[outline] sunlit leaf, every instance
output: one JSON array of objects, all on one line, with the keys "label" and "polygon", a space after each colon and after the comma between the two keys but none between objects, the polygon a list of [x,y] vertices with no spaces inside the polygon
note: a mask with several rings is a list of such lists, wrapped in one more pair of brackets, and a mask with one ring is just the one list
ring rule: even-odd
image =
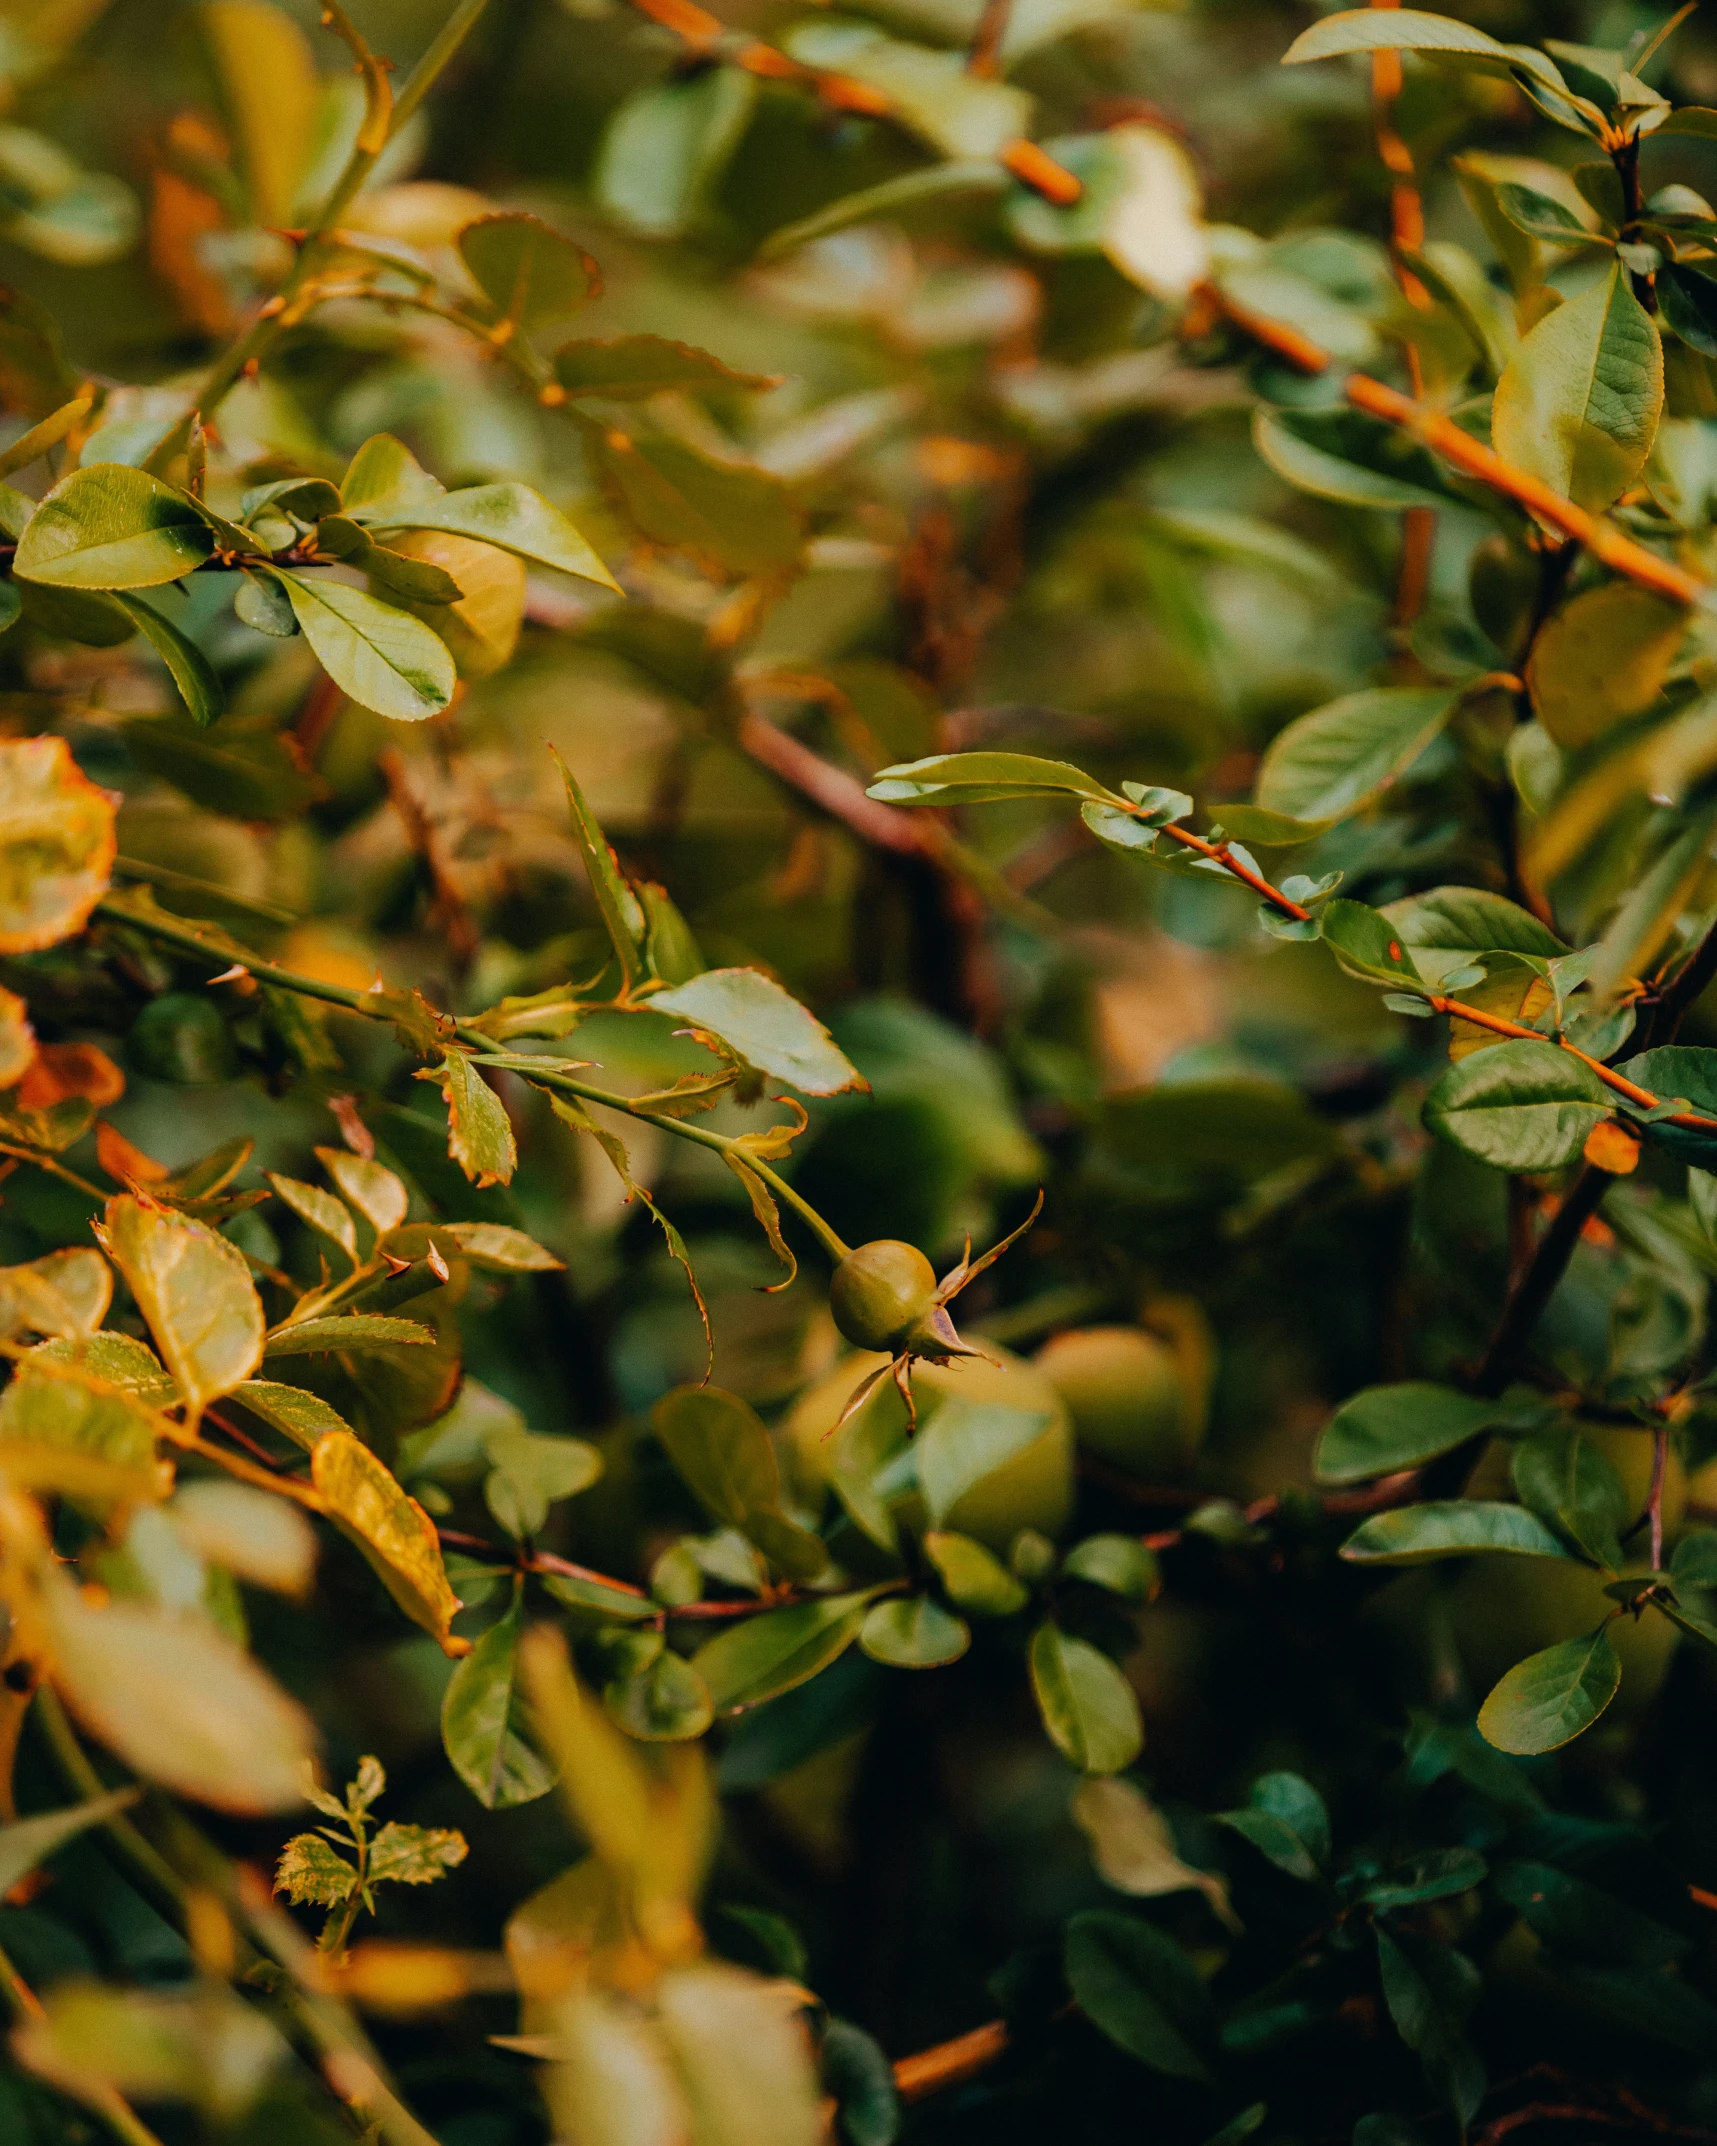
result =
[{"label": "sunlit leaf", "polygon": [[194,504],[145,471],[114,463],[97,463],[70,473],[43,500],[18,545],[13,571],[25,579],[74,590],[125,590],[157,586],[179,579],[210,556],[213,534]]},{"label": "sunlit leaf", "polygon": [[79,930],[106,889],[117,848],[114,799],[83,776],[62,737],[0,740],[0,953],[25,953],[47,947]]},{"label": "sunlit leaf", "polygon": [[146,1319],[160,1355],[177,1382],[193,1418],[209,1403],[242,1383],[256,1370],[264,1351],[263,1309],[243,1258],[235,1246],[202,1223],[127,1194],[109,1201],[106,1213],[106,1243]]},{"label": "sunlit leaf", "polygon": [[450,1624],[460,1605],[448,1582],[435,1527],[421,1506],[409,1497],[386,1467],[353,1434],[332,1430],[321,1437],[312,1450],[312,1479],[331,1517],[358,1546],[402,1610],[435,1638],[445,1654],[457,1657],[471,1652],[471,1641],[451,1635]]}]

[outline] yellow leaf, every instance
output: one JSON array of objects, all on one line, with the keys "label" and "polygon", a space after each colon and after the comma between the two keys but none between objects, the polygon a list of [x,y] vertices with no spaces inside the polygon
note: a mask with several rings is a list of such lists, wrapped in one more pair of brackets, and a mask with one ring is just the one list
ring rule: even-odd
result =
[{"label": "yellow leaf", "polygon": [[270,227],[287,224],[310,147],[319,98],[319,82],[307,38],[286,13],[266,0],[208,0],[201,14],[240,149],[256,223]]},{"label": "yellow leaf", "polygon": [[404,1491],[384,1464],[351,1432],[329,1432],[318,1441],[312,1453],[312,1481],[324,1500],[330,1517],[357,1544],[402,1610],[433,1636],[446,1654],[455,1658],[469,1652],[473,1642],[450,1634],[451,1619],[462,1606],[447,1580],[436,1530],[426,1511]]},{"label": "yellow leaf", "polygon": [[0,741],[0,953],[23,953],[48,947],[80,930],[108,885],[116,848],[114,800],[81,774],[63,738],[45,737]]},{"label": "yellow leaf", "polygon": [[253,1373],[262,1359],[265,1325],[261,1304],[240,1251],[205,1224],[127,1194],[108,1201],[105,1243],[129,1284],[165,1362],[184,1395],[193,1422],[208,1402],[234,1389]]},{"label": "yellow leaf", "polygon": [[1526,677],[1539,721],[1557,744],[1570,749],[1584,746],[1619,721],[1646,713],[1658,698],[1686,628],[1687,612],[1681,607],[1623,581],[1589,590],[1574,598],[1535,637]]},{"label": "yellow leaf", "polygon": [[128,1765],[152,1780],[221,1809],[247,1815],[287,1810],[299,1806],[315,1740],[311,1721],[248,1654],[206,1620],[127,1601],[94,1607],[57,1571],[45,1575],[42,1606],[55,1683],[81,1721]]},{"label": "yellow leaf", "polygon": [[671,1963],[694,1957],[702,1945],[692,1904],[700,1887],[713,1836],[714,1801],[706,1758],[698,1744],[639,1745],[622,1735],[573,1673],[559,1632],[537,1625],[520,1642],[519,1664],[543,1747],[559,1766],[561,1794],[602,1865],[615,1881],[637,1934],[658,1962]]},{"label": "yellow leaf", "polygon": [[24,1000],[8,990],[0,987],[0,1089],[12,1088],[22,1080],[36,1060],[37,1046]]}]

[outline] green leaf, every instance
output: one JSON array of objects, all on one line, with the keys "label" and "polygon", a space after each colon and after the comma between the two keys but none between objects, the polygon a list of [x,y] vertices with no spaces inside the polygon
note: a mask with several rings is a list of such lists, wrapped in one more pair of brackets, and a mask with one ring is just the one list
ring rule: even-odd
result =
[{"label": "green leaf", "polygon": [[645,978],[648,923],[642,904],[621,869],[617,859],[574,776],[557,755],[573,824],[573,832],[593,895],[619,965],[623,985],[627,991]]},{"label": "green leaf", "polygon": [[1382,1912],[1431,1901],[1455,1897],[1480,1885],[1489,1873],[1485,1859],[1471,1848],[1459,1847],[1430,1850],[1415,1858],[1411,1871],[1398,1878],[1389,1878],[1367,1885],[1360,1897],[1373,1909]]},{"label": "green leaf", "polygon": [[283,1326],[268,1334],[263,1354],[270,1360],[282,1357],[342,1350],[431,1344],[435,1337],[428,1327],[415,1320],[368,1314],[331,1314]]},{"label": "green leaf", "polygon": [[319,1438],[330,1432],[350,1432],[350,1427],[333,1407],[316,1395],[296,1387],[252,1377],[234,1390],[232,1395],[272,1428],[278,1430],[309,1452]]},{"label": "green leaf", "polygon": [[66,589],[102,591],[153,587],[178,580],[210,556],[214,536],[193,503],[146,472],[121,464],[95,463],[70,473],[44,497],[19,543],[12,570],[22,578]]},{"label": "green leaf", "polygon": [[1599,282],[1549,312],[1525,338],[1499,380],[1493,405],[1492,442],[1501,458],[1592,512],[1602,512],[1640,475],[1653,445],[1663,401],[1663,359],[1656,328],[1632,292],[1628,273],[1617,263]]},{"label": "green leaf", "polygon": [[884,93],[894,114],[945,156],[963,158],[996,156],[1030,129],[1033,100],[1023,89],[970,72],[962,52],[938,50],[892,38],[868,23],[811,19],[790,30],[783,41],[790,54],[808,65],[855,78]]},{"label": "green leaf", "polygon": [[163,1359],[179,1386],[193,1422],[207,1403],[236,1388],[255,1371],[264,1351],[264,1321],[261,1303],[239,1250],[203,1223],[124,1195],[107,1203],[104,1243],[129,1285]]},{"label": "green leaf", "polygon": [[112,1300],[112,1275],[105,1261],[90,1247],[73,1247],[20,1265],[0,1268],[0,1340],[12,1340],[29,1331],[47,1337],[71,1337],[91,1334],[100,1327]]},{"label": "green leaf", "polygon": [[836,1660],[859,1635],[869,1610],[870,1590],[828,1596],[770,1611],[735,1623],[699,1648],[691,1663],[706,1684],[716,1713],[726,1715],[758,1704],[809,1680]]},{"label": "green leaf", "polygon": [[346,584],[323,577],[313,580],[297,572],[277,570],[296,618],[315,655],[336,685],[356,703],[395,720],[416,721],[438,713],[449,704],[457,680],[453,658],[440,638],[417,618]]},{"label": "green leaf", "polygon": [[1483,2092],[1484,2073],[1464,2041],[1462,2026],[1481,1990],[1481,1978],[1467,1957],[1439,1938],[1398,1927],[1392,1931],[1375,1923],[1381,1985],[1390,2016],[1404,2043],[1420,2056],[1430,2074],[1451,2101],[1464,2128]]},{"label": "green leaf", "polygon": [[1700,1528],[1691,1531],[1677,1544],[1671,1560],[1671,1575],[1678,1589],[1687,1588],[1701,1590],[1717,1589],[1717,1530]]},{"label": "green leaf", "polygon": [[1429,1382],[1406,1382],[1365,1389],[1340,1407],[1322,1433],[1315,1456],[1315,1473],[1320,1483],[1352,1484],[1417,1466],[1466,1442],[1499,1420],[1500,1404],[1473,1398]]},{"label": "green leaf", "polygon": [[653,1660],[625,1680],[610,1684],[604,1691],[604,1704],[613,1720],[630,1736],[646,1742],[679,1742],[702,1736],[713,1720],[714,1708],[710,1692],[695,1667],[670,1649],[663,1649]]},{"label": "green leaf", "polygon": [[318,1832],[294,1836],[286,1844],[278,1860],[273,1890],[284,1893],[293,1905],[337,1907],[352,1897],[359,1884],[357,1868]]},{"label": "green leaf", "polygon": [[249,719],[230,715],[212,735],[181,718],[131,720],[123,731],[127,753],[145,772],[157,775],[209,810],[248,821],[278,821],[295,815],[322,790],[316,776],[305,768],[270,719],[262,728],[242,728]]},{"label": "green leaf", "polygon": [[224,711],[224,693],[215,670],[197,646],[152,605],[121,592],[114,599],[141,630],[167,668],[194,721],[205,728],[215,723]]},{"label": "green leaf", "polygon": [[396,1882],[417,1885],[434,1882],[464,1861],[469,1847],[458,1830],[430,1828],[390,1821],[380,1829],[370,1847],[367,1874],[371,1883]]},{"label": "green leaf", "polygon": [[765,262],[853,225],[889,218],[925,202],[938,204],[964,198],[977,199],[1006,192],[1015,184],[1006,168],[996,160],[986,157],[945,161],[848,193],[809,215],[774,231],[759,249],[758,259]]},{"label": "green leaf", "polygon": [[1193,1963],[1171,1937],[1145,1921],[1100,1910],[1087,1910],[1073,1916],[1067,1925],[1064,1957],[1068,1985],[1079,2008],[1112,2042],[1151,2068],[1172,2077],[1202,2082],[1210,2077],[1190,2038],[1202,2026],[1203,1994]]},{"label": "green leaf", "polygon": [[157,1500],[167,1487],[155,1460],[164,1423],[149,1405],[120,1387],[108,1384],[89,1361],[52,1361],[41,1350],[23,1358],[0,1400],[0,1463],[17,1486],[127,1503]]},{"label": "green leaf", "polygon": [[504,320],[527,330],[569,315],[601,291],[601,276],[593,260],[576,242],[536,217],[518,210],[482,216],[460,229],[457,241],[459,253],[471,275]]},{"label": "green leaf", "polygon": [[688,1022],[698,1031],[712,1036],[759,1071],[814,1096],[827,1096],[866,1086],[862,1077],[816,1018],[778,984],[752,967],[709,970],[648,1000],[649,1008]]},{"label": "green leaf", "polygon": [[923,1549],[931,1561],[950,1600],[959,1608],[981,1616],[1006,1617],[1023,1608],[1029,1600],[1028,1590],[989,1549],[969,1536],[947,1530],[931,1530],[923,1536]]},{"label": "green leaf", "polygon": [[1418,507],[1448,507],[1452,494],[1430,452],[1396,428],[1351,410],[1284,411],[1260,409],[1253,418],[1253,444],[1266,464],[1294,488],[1350,506],[1389,511]]},{"label": "green leaf", "polygon": [[651,334],[634,334],[607,340],[579,340],[563,345],[554,358],[557,379],[570,397],[597,396],[612,400],[642,399],[663,392],[706,392],[714,390],[765,390],[779,384],[777,377],[735,371],[708,351]]},{"label": "green leaf", "polygon": [[778,1506],[781,1482],[774,1446],[756,1413],[741,1398],[714,1386],[684,1386],[662,1397],[652,1410],[651,1423],[679,1474],[715,1521],[742,1528],[751,1510]]},{"label": "green leaf", "polygon": [[456,1664],[443,1696],[440,1729],[449,1760],[464,1783],[486,1809],[509,1808],[538,1798],[554,1786],[555,1772],[527,1739],[518,1684],[518,1644],[523,1625],[523,1600],[517,1596],[508,1611],[477,1640],[470,1654]]},{"label": "green leaf", "polygon": [[608,497],[650,543],[686,553],[716,571],[774,583],[790,577],[799,565],[805,534],[804,516],[783,481],[756,465],[719,460],[684,441],[659,435],[636,440],[611,430],[590,442],[594,461]]},{"label": "green leaf", "polygon": [[436,1066],[418,1069],[413,1078],[435,1082],[449,1111],[448,1154],[478,1187],[510,1183],[517,1165],[517,1149],[510,1120],[501,1101],[467,1051],[447,1049]]},{"label": "green leaf", "polygon": [[[1666,1098],[1685,1098],[1699,1115],[1717,1117],[1717,1051],[1689,1045],[1667,1045],[1652,1049],[1621,1062],[1615,1070],[1634,1083]],[[1717,1162],[1717,1137],[1698,1128],[1680,1127],[1661,1121],[1647,1127],[1648,1137],[1667,1151],[1696,1166],[1709,1169]]]},{"label": "green leaf", "polygon": [[924,804],[942,806],[1044,796],[1073,796],[1121,807],[1125,801],[1094,778],[1069,763],[1006,752],[947,753],[882,769],[866,793],[877,800],[900,805]]},{"label": "green leaf", "polygon": [[587,1441],[568,1437],[535,1435],[509,1425],[490,1434],[484,1448],[491,1467],[484,1484],[484,1499],[493,1517],[509,1533],[521,1540],[538,1534],[545,1525],[550,1505],[589,1487],[601,1477],[603,1463],[599,1450]]},{"label": "green leaf", "polygon": [[1685,343],[1705,356],[1717,356],[1717,280],[1689,265],[1669,262],[1660,270],[1655,283],[1663,322]]},{"label": "green leaf", "polygon": [[829,1554],[821,1538],[774,1508],[753,1508],[743,1522],[743,1532],[776,1570],[795,1582],[804,1583],[819,1579],[829,1564]]},{"label": "green leaf", "polygon": [[1033,1635],[1029,1652],[1030,1679],[1043,1722],[1052,1741],[1072,1765],[1089,1774],[1115,1774],[1131,1764],[1143,1745],[1143,1731],[1137,1699],[1129,1682],[1109,1657],[1087,1642],[1064,1633],[1054,1622],[1045,1620]]},{"label": "green leaf", "polygon": [[274,638],[293,638],[299,630],[294,612],[284,589],[269,573],[253,572],[242,575],[234,603],[235,614],[245,624]]},{"label": "green leaf", "polygon": [[1523,184],[1505,181],[1496,188],[1496,199],[1502,212],[1516,228],[1531,236],[1561,245],[1585,245],[1593,242],[1595,234],[1559,201]]},{"label": "green leaf", "polygon": [[826,2092],[834,2097],[838,2109],[840,2133],[847,2146],[893,2146],[901,2126],[900,2102],[891,2065],[882,2047],[871,2035],[849,2021],[833,2017],[824,2030],[821,2053],[822,2082]]},{"label": "green leaf", "polygon": [[1379,911],[1428,983],[1440,988],[1444,975],[1468,966],[1474,953],[1513,952],[1540,960],[1554,960],[1570,951],[1551,929],[1515,903],[1487,890],[1447,885],[1389,903]]},{"label": "green leaf", "polygon": [[1155,1554],[1134,1536],[1095,1533],[1072,1547],[1061,1564],[1061,1576],[1100,1587],[1133,1604],[1151,1602],[1161,1590],[1161,1573]]},{"label": "green leaf", "polygon": [[715,66],[669,79],[633,93],[614,113],[598,154],[593,187],[601,207],[633,230],[654,238],[678,237],[697,216],[747,129],[758,93],[757,80],[738,68]]},{"label": "green leaf", "polygon": [[860,1643],[865,1653],[877,1661],[900,1668],[932,1668],[947,1665],[965,1653],[971,1641],[968,1625],[928,1597],[896,1598],[876,1603],[869,1612],[860,1631]]},{"label": "green leaf", "polygon": [[315,1740],[311,1720],[244,1650],[202,1617],[118,1599],[96,1607],[63,1577],[45,1593],[43,1612],[54,1682],[79,1721],[129,1767],[173,1791],[238,1815],[259,1815],[298,1807]]},{"label": "green leaf", "polygon": [[1577,1158],[1593,1128],[1612,1112],[1611,1092],[1579,1058],[1550,1044],[1521,1038],[1477,1051],[1448,1069],[1425,1100],[1424,1121],[1429,1129],[1477,1159],[1513,1172],[1555,1169]]},{"label": "green leaf", "polygon": [[781,1512],[781,1476],[771,1438],[746,1402],[716,1386],[682,1386],[658,1400],[649,1421],[684,1481],[712,1518],[744,1533],[779,1570],[797,1579],[816,1579],[829,1560],[821,1540]]},{"label": "green leaf", "polygon": [[1276,1814],[1254,1809],[1243,1809],[1216,1814],[1218,1821],[1237,1833],[1287,1875],[1306,1883],[1320,1883],[1322,1876],[1318,1863],[1293,1827]]},{"label": "green leaf", "polygon": [[314,1231],[332,1243],[344,1254],[350,1269],[358,1265],[355,1225],[351,1212],[343,1203],[316,1186],[269,1171],[267,1176],[278,1197]]},{"label": "green leaf", "polygon": [[1351,1563],[1406,1564],[1483,1551],[1565,1559],[1569,1554],[1559,1539],[1532,1513],[1522,1506],[1483,1499],[1465,1499],[1418,1504],[1380,1513],[1364,1521],[1343,1546],[1340,1555]]},{"label": "green leaf", "polygon": [[1344,971],[1365,981],[1385,985],[1401,984],[1421,993],[1425,984],[1401,937],[1385,913],[1358,902],[1339,897],[1330,901],[1321,912],[1321,936]]},{"label": "green leaf", "polygon": [[1613,1572],[1624,1561],[1618,1533],[1631,1518],[1628,1494],[1614,1465],[1579,1428],[1571,1426],[1521,1441],[1514,1450],[1511,1467],[1514,1488],[1521,1500],[1595,1562]]},{"label": "green leaf", "polygon": [[1619,1689],[1622,1668],[1604,1625],[1588,1636],[1563,1642],[1525,1658],[1501,1678],[1479,1710],[1478,1725],[1485,1738],[1497,1748],[1520,1755],[1536,1755],[1556,1749],[1578,1735],[1602,1714]]},{"label": "green leaf", "polygon": [[1620,1966],[1647,1973],[1672,1967],[1693,1948],[1690,1938],[1610,1891],[1544,1862],[1506,1862],[1494,1873],[1497,1892],[1563,1960],[1585,1960],[1596,1966]]},{"label": "green leaf", "polygon": [[31,1353],[32,1365],[59,1363],[84,1372],[139,1399],[149,1407],[158,1409],[172,1406],[181,1398],[176,1384],[147,1345],[123,1333],[104,1331],[75,1339],[48,1341]]},{"label": "green leaf", "polygon": [[103,1823],[134,1804],[142,1791],[134,1787],[114,1790],[84,1802],[0,1826],[0,1892],[9,1892],[26,1876],[55,1853],[59,1847],[96,1825]]},{"label": "green leaf", "polygon": [[1506,59],[1510,50],[1480,29],[1442,15],[1407,9],[1381,11],[1346,10],[1327,16],[1300,34],[1283,57],[1283,64],[1295,64],[1347,54],[1383,50],[1411,50]]},{"label": "green leaf", "polygon": [[1318,1865],[1327,1865],[1332,1852],[1332,1833],[1328,1810],[1321,1795],[1309,1781],[1293,1771],[1279,1770],[1265,1773],[1254,1780],[1249,1790],[1250,1807],[1287,1825],[1301,1841]]},{"label": "green leaf", "polygon": [[618,592],[620,587],[591,546],[566,516],[531,488],[519,483],[495,483],[436,495],[414,503],[402,502],[397,495],[350,509],[355,519],[371,528],[438,531],[491,545],[537,565],[548,567]]},{"label": "green leaf", "polygon": [[1328,823],[1357,809],[1406,772],[1442,731],[1460,695],[1451,689],[1379,688],[1351,694],[1303,716],[1279,733],[1264,755],[1257,782],[1256,801],[1264,809],[1306,821]]},{"label": "green leaf", "polygon": [[1581,593],[1549,619],[1534,637],[1526,676],[1537,717],[1556,744],[1574,750],[1587,745],[1617,723],[1648,712],[1658,700],[1688,624],[1684,608],[1628,582],[1616,582]]}]

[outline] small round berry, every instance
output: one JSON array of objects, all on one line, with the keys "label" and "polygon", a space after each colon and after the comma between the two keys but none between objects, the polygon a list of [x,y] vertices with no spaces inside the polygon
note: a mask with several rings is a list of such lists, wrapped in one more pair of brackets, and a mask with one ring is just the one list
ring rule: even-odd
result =
[{"label": "small round berry", "polygon": [[836,1268],[830,1284],[830,1310],[841,1335],[860,1349],[894,1351],[933,1307],[937,1282],[931,1263],[917,1248],[898,1240],[874,1240],[852,1251]]}]

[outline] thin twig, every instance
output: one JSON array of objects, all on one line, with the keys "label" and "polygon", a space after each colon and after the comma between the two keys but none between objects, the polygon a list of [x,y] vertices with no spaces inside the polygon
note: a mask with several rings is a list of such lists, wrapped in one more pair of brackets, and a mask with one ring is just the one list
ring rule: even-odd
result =
[{"label": "thin twig", "polygon": [[1614,1178],[1589,1162],[1566,1194],[1508,1298],[1485,1355],[1472,1380],[1475,1391],[1487,1397],[1502,1393],[1512,1376],[1541,1315],[1560,1281],[1586,1222],[1593,1217]]},{"label": "thin twig", "polygon": [[471,963],[481,942],[481,932],[450,872],[428,812],[410,784],[402,754],[390,747],[376,757],[392,804],[404,828],[408,845],[429,879],[432,896],[431,920],[439,924],[461,972]]},{"label": "thin twig", "polygon": [[[884,91],[847,75],[806,66],[768,43],[738,34],[694,0],[631,0],[641,14],[681,39],[699,57],[721,59],[763,79],[800,83],[811,88],[831,109],[904,123],[899,107]],[[1020,138],[1006,145],[996,157],[1016,178],[1059,205],[1070,205],[1083,197],[1081,181],[1036,144]]]},{"label": "thin twig", "polygon": [[1005,2021],[997,2019],[936,2046],[896,2061],[893,2067],[895,2089],[902,2101],[914,2101],[945,2087],[965,2082],[1001,2056],[1009,2046],[1010,2036]]},{"label": "thin twig", "polygon": [[966,74],[981,79],[991,79],[998,75],[1001,48],[1006,36],[1012,9],[1012,0],[984,0],[984,6],[968,52]]},{"label": "thin twig", "polygon": [[[1606,1086],[1643,1110],[1654,1111],[1660,1107],[1660,1098],[1560,1036],[1548,1036],[1539,1031],[1440,994],[1427,993],[1424,1000],[1436,1011],[1512,1040],[1528,1040],[1555,1045],[1582,1063]],[[1717,1119],[1692,1112],[1677,1112],[1660,1121],[1693,1130],[1717,1131]]]},{"label": "thin twig", "polygon": [[[1579,541],[1612,570],[1685,606],[1699,602],[1708,585],[1699,577],[1663,559],[1526,472],[1512,466],[1435,409],[1364,374],[1353,373],[1344,382],[1345,397],[1355,407],[1409,431],[1461,471],[1513,500],[1541,521]],[[1237,327],[1309,375],[1325,371],[1333,361],[1329,353],[1299,331],[1233,301],[1215,285],[1205,285],[1200,294]]]}]

